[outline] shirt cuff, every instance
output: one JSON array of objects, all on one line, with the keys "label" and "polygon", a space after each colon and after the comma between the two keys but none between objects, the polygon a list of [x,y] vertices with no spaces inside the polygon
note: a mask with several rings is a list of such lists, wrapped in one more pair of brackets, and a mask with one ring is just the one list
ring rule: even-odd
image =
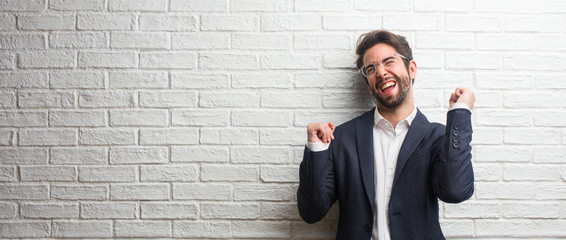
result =
[{"label": "shirt cuff", "polygon": [[468,105],[464,103],[460,102],[458,102],[454,104],[450,109],[450,110],[457,109],[465,109],[470,110]]},{"label": "shirt cuff", "polygon": [[326,144],[322,142],[307,142],[306,147],[312,152],[317,152],[324,151],[328,149],[330,144]]}]

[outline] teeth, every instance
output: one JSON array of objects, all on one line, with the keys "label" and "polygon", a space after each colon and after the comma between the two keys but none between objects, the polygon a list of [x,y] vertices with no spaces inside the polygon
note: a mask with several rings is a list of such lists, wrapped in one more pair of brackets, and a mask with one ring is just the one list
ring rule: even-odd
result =
[{"label": "teeth", "polygon": [[387,88],[395,85],[395,83],[394,82],[390,82],[385,84],[381,87],[381,90],[383,90]]}]

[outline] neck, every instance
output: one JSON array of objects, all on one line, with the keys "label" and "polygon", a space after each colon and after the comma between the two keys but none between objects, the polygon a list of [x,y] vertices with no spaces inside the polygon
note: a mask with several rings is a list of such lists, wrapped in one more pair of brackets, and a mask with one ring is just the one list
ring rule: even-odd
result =
[{"label": "neck", "polygon": [[377,111],[378,109],[380,115],[390,123],[392,124],[394,128],[396,127],[397,123],[398,123],[409,116],[413,111],[415,107],[413,102],[412,99],[406,99],[405,103],[402,104],[395,108],[387,108],[378,103],[377,106]]}]

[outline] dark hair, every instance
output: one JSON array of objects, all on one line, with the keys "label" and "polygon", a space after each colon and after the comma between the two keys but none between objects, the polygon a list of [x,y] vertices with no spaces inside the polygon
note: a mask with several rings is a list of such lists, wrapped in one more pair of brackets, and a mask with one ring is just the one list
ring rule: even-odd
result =
[{"label": "dark hair", "polygon": [[406,57],[408,59],[403,59],[407,69],[409,66],[409,62],[413,60],[412,51],[405,37],[383,30],[376,30],[363,34],[360,36],[357,42],[356,54],[358,55],[356,62],[357,70],[363,66],[363,58],[366,51],[370,48],[380,43],[384,43],[389,45],[393,47],[398,53]]}]

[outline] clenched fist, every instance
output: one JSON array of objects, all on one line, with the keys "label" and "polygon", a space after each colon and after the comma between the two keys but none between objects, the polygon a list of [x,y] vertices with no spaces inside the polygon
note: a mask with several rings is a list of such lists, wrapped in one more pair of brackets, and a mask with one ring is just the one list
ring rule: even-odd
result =
[{"label": "clenched fist", "polygon": [[451,95],[449,101],[450,107],[451,109],[453,105],[458,102],[465,103],[469,108],[470,110],[473,106],[475,101],[475,97],[474,92],[470,89],[461,87],[457,87],[453,93]]},{"label": "clenched fist", "polygon": [[308,124],[307,128],[308,138],[308,142],[318,142],[329,143],[332,139],[333,141],[334,137],[333,133],[335,129],[334,123],[330,122],[328,123],[312,123]]}]

